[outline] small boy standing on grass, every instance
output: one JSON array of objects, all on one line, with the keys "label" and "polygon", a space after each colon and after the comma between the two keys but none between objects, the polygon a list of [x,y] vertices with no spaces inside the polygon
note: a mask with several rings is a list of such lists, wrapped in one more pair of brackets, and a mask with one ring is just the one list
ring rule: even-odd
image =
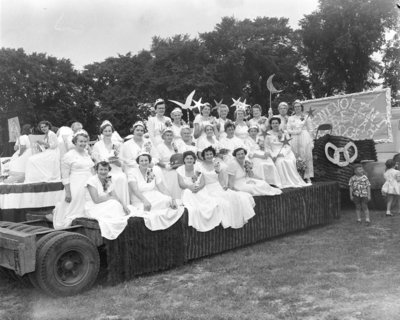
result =
[{"label": "small boy standing on grass", "polygon": [[370,183],[367,177],[364,172],[364,170],[361,164],[355,164],[354,167],[354,176],[351,177],[349,181],[350,191],[350,198],[355,204],[356,208],[357,222],[360,223],[362,222],[361,217],[361,211],[364,211],[365,215],[365,221],[366,225],[370,225],[370,218],[368,206],[368,201],[371,201],[371,196]]}]

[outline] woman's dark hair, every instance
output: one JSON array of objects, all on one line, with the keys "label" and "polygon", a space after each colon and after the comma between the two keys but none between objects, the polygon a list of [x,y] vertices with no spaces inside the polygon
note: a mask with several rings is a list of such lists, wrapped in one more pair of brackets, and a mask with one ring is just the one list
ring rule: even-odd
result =
[{"label": "woman's dark hair", "polygon": [[89,138],[88,134],[87,134],[84,132],[79,132],[73,136],[72,141],[73,144],[76,145],[78,137],[81,136],[82,136],[89,140]]},{"label": "woman's dark hair", "polygon": [[235,158],[237,153],[238,152],[243,150],[246,156],[247,154],[247,150],[245,148],[241,147],[237,148],[232,152],[232,154]]},{"label": "woman's dark hair", "polygon": [[388,159],[385,163],[386,169],[387,170],[395,167],[396,166],[396,162],[392,159]]},{"label": "woman's dark hair", "polygon": [[111,127],[112,132],[114,132],[114,129],[112,125],[113,124],[107,123],[101,126],[100,127],[99,132],[101,135],[106,127]]},{"label": "woman's dark hair", "polygon": [[235,130],[236,126],[235,125],[232,121],[228,120],[230,121],[226,121],[225,125],[224,123],[224,129],[226,133],[227,129],[231,127]]},{"label": "woman's dark hair", "polygon": [[278,117],[272,117],[271,119],[270,117],[269,124],[271,126],[273,120],[277,120],[279,123],[280,125],[281,123],[281,119]]},{"label": "woman's dark hair", "polygon": [[148,158],[150,164],[152,160],[152,158],[150,154],[140,154],[136,159],[137,164],[139,164],[139,161],[140,157],[144,156]]},{"label": "woman's dark hair", "polygon": [[43,120],[38,123],[38,128],[41,133],[41,128],[40,128],[43,124],[49,127],[49,130],[53,129],[52,128],[52,126],[50,122],[46,120]]},{"label": "woman's dark hair", "polygon": [[192,156],[195,162],[197,158],[194,152],[189,150],[190,151],[185,151],[183,154],[182,159],[183,157],[183,162],[184,162],[186,157],[188,156]]},{"label": "woman's dark hair", "polygon": [[31,133],[32,126],[30,124],[26,124],[22,126],[21,131],[21,135],[27,135]]},{"label": "woman's dark hair", "polygon": [[105,161],[101,161],[97,163],[96,163],[94,167],[94,168],[97,173],[99,166],[106,167],[107,167],[110,172],[112,169],[112,168],[109,162]]},{"label": "woman's dark hair", "polygon": [[302,103],[301,105],[301,103],[297,101],[293,103],[293,108],[294,108],[296,104],[300,104],[302,112],[303,110],[304,112],[304,107]]},{"label": "woman's dark hair", "polygon": [[211,146],[208,147],[203,150],[202,149],[201,155],[203,159],[204,159],[206,151],[207,152],[212,152],[214,157],[216,156],[216,150]]}]

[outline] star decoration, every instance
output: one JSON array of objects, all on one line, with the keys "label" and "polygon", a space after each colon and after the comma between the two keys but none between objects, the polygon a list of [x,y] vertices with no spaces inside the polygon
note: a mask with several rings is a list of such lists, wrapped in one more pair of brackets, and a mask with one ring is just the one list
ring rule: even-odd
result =
[{"label": "star decoration", "polygon": [[218,102],[215,100],[214,99],[215,107],[212,108],[212,110],[219,110],[220,106],[222,105],[223,99],[222,99]]},{"label": "star decoration", "polygon": [[312,108],[311,106],[307,112],[305,112],[309,115],[307,116],[312,118],[314,116],[313,112],[316,111],[312,109]]},{"label": "star decoration", "polygon": [[194,104],[195,103],[193,107],[192,106],[192,110],[194,108],[198,108],[198,110],[201,110],[201,108],[203,105],[202,101],[201,103],[202,99],[201,97],[198,101],[193,100]]},{"label": "star decoration", "polygon": [[238,105],[239,107],[241,103],[240,98],[236,100],[232,98],[232,100],[235,102],[230,106],[232,107],[236,107],[237,109]]},{"label": "star decoration", "polygon": [[293,138],[288,139],[286,135],[284,135],[284,139],[282,141],[282,147],[284,147],[286,145],[290,145],[290,143],[289,143],[292,139]]}]

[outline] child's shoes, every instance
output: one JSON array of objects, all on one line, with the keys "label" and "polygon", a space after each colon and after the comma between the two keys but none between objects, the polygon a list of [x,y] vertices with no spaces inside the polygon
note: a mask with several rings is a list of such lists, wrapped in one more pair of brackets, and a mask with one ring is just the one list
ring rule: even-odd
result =
[{"label": "child's shoes", "polygon": [[387,211],[386,214],[386,216],[393,216],[393,214],[389,211]]},{"label": "child's shoes", "polygon": [[366,220],[365,223],[366,226],[370,226],[371,222],[370,220]]}]

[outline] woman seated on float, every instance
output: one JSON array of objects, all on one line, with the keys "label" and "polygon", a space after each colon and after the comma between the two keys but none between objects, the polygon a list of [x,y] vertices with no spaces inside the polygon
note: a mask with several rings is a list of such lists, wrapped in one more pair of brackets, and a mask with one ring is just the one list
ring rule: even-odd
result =
[{"label": "woman seated on float", "polygon": [[144,138],[145,126],[143,122],[139,121],[133,124],[130,130],[133,135],[132,139],[124,142],[121,148],[121,155],[120,157],[123,161],[125,174],[129,175],[129,170],[138,167],[136,160],[139,154],[145,153],[149,153],[152,157],[152,165],[156,164],[158,161],[158,155],[156,149],[152,144],[151,140]]},{"label": "woman seated on float", "polygon": [[182,127],[186,124],[185,123],[182,119],[182,110],[179,108],[174,108],[170,115],[172,120],[171,127],[172,131],[173,129],[174,139],[174,143],[177,144],[182,141],[181,132]]},{"label": "woman seated on float", "polygon": [[216,119],[217,127],[219,133],[218,136],[219,140],[226,137],[225,128],[225,124],[231,121],[227,118],[229,111],[229,107],[225,104],[221,104],[219,105],[218,106],[218,110],[219,118]]},{"label": "woman seated on float", "polygon": [[237,190],[247,192],[254,196],[263,195],[278,195],[282,193],[281,189],[275,188],[270,186],[266,181],[254,178],[253,165],[250,161],[246,160],[247,150],[241,147],[234,150],[233,153],[234,159],[230,162],[228,166],[227,171],[229,178],[228,182],[229,188],[233,190]]},{"label": "woman seated on float", "polygon": [[60,229],[68,227],[75,218],[81,217],[85,217],[85,204],[88,199],[85,187],[88,180],[93,174],[92,170],[94,165],[93,161],[87,151],[87,145],[89,138],[88,134],[84,131],[78,131],[74,136],[72,141],[75,147],[64,155],[61,163],[62,181],[64,188],[64,199],[57,204],[53,212],[53,224],[55,229]]},{"label": "woman seated on float", "polygon": [[112,181],[112,178],[109,174],[112,169],[111,165],[106,161],[100,161],[95,166],[95,172],[97,173],[89,178],[86,184],[87,189],[90,196],[90,200],[86,202],[85,209],[87,217],[94,219],[98,221],[102,237],[111,240],[116,239],[125,228],[129,217],[129,210],[123,200],[119,197],[115,191],[115,185]]},{"label": "woman seated on float", "polygon": [[149,135],[151,141],[155,147],[156,147],[163,142],[161,136],[163,131],[166,127],[166,123],[171,123],[171,118],[164,116],[165,112],[165,103],[163,99],[157,99],[154,105],[157,114],[153,117],[149,117],[147,123],[147,128]]},{"label": "woman seated on float", "polygon": [[26,165],[29,158],[32,154],[31,144],[28,135],[32,133],[32,125],[26,124],[22,126],[20,137],[18,137],[14,147],[15,152],[11,158],[9,165],[9,174],[8,178],[3,182],[7,183],[19,183],[24,181],[25,177]]},{"label": "woman seated on float", "polygon": [[214,125],[210,123],[204,122],[203,123],[203,124],[205,135],[200,136],[197,141],[196,146],[199,151],[198,156],[202,161],[200,150],[203,150],[211,146],[218,151],[219,147],[219,142],[215,136],[215,132]]},{"label": "woman seated on float", "polygon": [[308,185],[300,176],[297,170],[296,159],[289,143],[289,137],[288,133],[280,129],[281,119],[278,117],[272,117],[270,120],[270,125],[272,130],[268,131],[268,134],[265,139],[265,151],[270,153],[277,169],[282,183],[282,188],[297,187],[302,187]]},{"label": "woman seated on float", "polygon": [[27,161],[25,177],[25,183],[47,182],[51,181],[60,180],[60,154],[58,146],[58,142],[56,134],[51,129],[51,123],[47,121],[41,121],[38,126],[40,130],[45,134],[44,139],[37,141],[37,146],[31,146],[38,148],[42,152],[32,155]]},{"label": "woman seated on float", "polygon": [[176,147],[178,148],[178,152],[183,154],[186,151],[193,151],[191,152],[197,153],[197,149],[196,145],[193,141],[192,133],[192,129],[189,126],[185,125],[181,128],[180,134],[182,139],[181,139],[176,142]]},{"label": "woman seated on float", "polygon": [[245,223],[255,215],[254,209],[255,203],[253,197],[248,193],[244,192],[234,191],[228,188],[223,170],[221,168],[221,160],[215,158],[216,154],[216,150],[210,146],[202,151],[202,156],[205,160],[200,163],[200,171],[204,177],[205,189],[210,196],[219,204],[222,211],[222,226],[225,228],[241,228]]},{"label": "woman seated on float", "polygon": [[148,154],[140,154],[137,159],[138,167],[131,170],[128,179],[129,188],[133,202],[133,207],[130,207],[132,215],[143,217],[147,228],[154,231],[166,229],[173,225],[182,216],[184,209],[181,205],[178,207],[175,199],[171,197],[170,193],[164,185],[162,181],[162,173],[158,167],[151,168],[151,156]]},{"label": "woman seated on float", "polygon": [[252,112],[253,118],[252,118],[248,121],[248,125],[253,127],[256,126],[259,128],[258,133],[259,136],[264,136],[267,130],[268,125],[268,121],[267,117],[262,116],[262,107],[258,104],[256,104],[252,106]]},{"label": "woman seated on float", "polygon": [[211,114],[211,105],[208,103],[206,103],[201,106],[201,114],[196,115],[196,116],[193,123],[194,123],[194,132],[193,134],[195,139],[197,139],[202,136],[206,136],[205,127],[206,124],[211,124],[213,128],[214,134],[218,134],[217,125],[217,123],[215,119]]},{"label": "woman seated on float", "polygon": [[127,180],[126,176],[122,169],[122,163],[119,157],[120,153],[121,144],[112,141],[112,135],[114,131],[112,124],[108,121],[104,121],[100,127],[99,133],[103,138],[94,144],[92,151],[92,157],[96,163],[103,161],[107,161],[110,165],[112,169],[109,175],[113,178],[114,188],[115,192],[121,200],[125,206],[129,204],[129,194]]},{"label": "woman seated on float", "polygon": [[260,179],[264,180],[271,185],[277,186],[278,188],[282,188],[282,183],[277,169],[274,162],[271,157],[270,153],[268,151],[264,151],[264,138],[259,135],[259,129],[258,125],[251,125],[248,130],[249,134],[249,138],[245,142],[245,146],[248,152],[248,157],[253,164],[254,177]]},{"label": "woman seated on float", "polygon": [[248,126],[246,120],[246,111],[244,107],[238,107],[236,111],[235,112],[235,127],[236,125],[235,132],[235,136],[239,138],[242,142],[244,144],[249,135],[248,132]]},{"label": "woman seated on float", "polygon": [[235,136],[235,129],[236,127],[234,123],[229,120],[227,120],[225,124],[224,133],[225,131],[225,137],[220,138],[219,143],[220,150],[219,150],[221,155],[223,156],[223,159],[226,164],[230,162],[233,158],[232,154],[233,150],[234,150],[240,147],[244,147],[244,144],[242,140]]},{"label": "woman seated on float", "polygon": [[198,231],[205,232],[211,230],[217,226],[222,222],[223,212],[220,206],[221,202],[217,201],[206,192],[205,185],[205,181],[198,164],[196,164],[196,156],[194,152],[190,151],[183,152],[183,159],[184,165],[177,169],[179,185],[183,189],[182,196],[182,203],[187,208],[189,220],[187,223]]},{"label": "woman seated on float", "polygon": [[178,181],[177,174],[175,169],[183,163],[177,164],[171,164],[171,157],[177,154],[178,150],[176,146],[173,141],[174,134],[171,128],[167,127],[162,134],[163,143],[162,143],[157,146],[157,150],[159,155],[159,161],[157,164],[161,169],[163,177],[163,183],[169,191],[172,197],[176,199],[181,199],[181,190],[179,186]]}]

